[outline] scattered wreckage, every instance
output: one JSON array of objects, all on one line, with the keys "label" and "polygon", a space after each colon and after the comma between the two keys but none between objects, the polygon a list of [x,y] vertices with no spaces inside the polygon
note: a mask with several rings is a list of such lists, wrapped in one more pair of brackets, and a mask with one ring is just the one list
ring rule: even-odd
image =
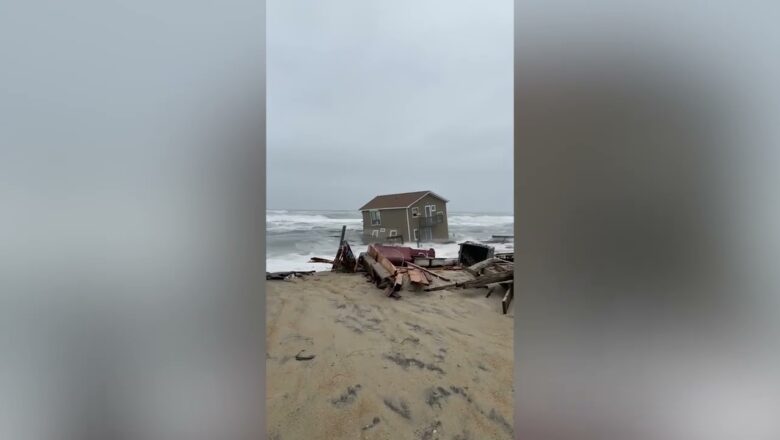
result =
[{"label": "scattered wreckage", "polygon": [[[349,244],[345,239],[346,225],[341,232],[338,250],[333,260],[313,256],[309,262],[331,264],[331,271],[349,273],[362,272],[377,288],[382,289],[385,295],[397,299],[401,298],[399,292],[406,287],[418,291],[428,292],[461,288],[488,288],[487,298],[498,288],[503,288],[502,310],[505,315],[513,298],[513,253],[495,253],[494,248],[485,244],[469,241],[461,243],[457,259],[436,257],[434,249],[417,249],[409,247],[377,244],[368,244],[367,250],[356,257]],[[455,281],[431,270],[435,268],[441,270],[458,270],[468,274],[470,279]],[[307,272],[280,272],[267,274],[267,279],[289,279],[301,276],[312,275],[314,271]],[[445,283],[434,286],[434,279]]]}]

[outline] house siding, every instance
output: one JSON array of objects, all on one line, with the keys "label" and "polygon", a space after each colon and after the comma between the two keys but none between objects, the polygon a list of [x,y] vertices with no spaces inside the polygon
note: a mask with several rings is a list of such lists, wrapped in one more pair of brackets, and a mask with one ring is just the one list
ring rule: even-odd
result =
[{"label": "house siding", "polygon": [[[365,240],[369,242],[377,241],[382,242],[386,240],[390,235],[390,230],[396,230],[398,236],[402,236],[405,242],[409,241],[407,223],[406,210],[402,208],[400,209],[379,209],[381,225],[371,225],[370,216],[369,211],[363,211],[363,228]],[[373,231],[378,231],[378,237],[374,237],[372,234]],[[384,228],[384,232],[380,231]]]},{"label": "house siding", "polygon": [[[436,212],[442,212],[445,220],[439,224],[433,225],[431,229],[433,241],[445,241],[449,240],[448,221],[448,214],[446,204],[444,200],[432,194],[428,194],[408,208],[409,220],[411,224],[412,234],[414,229],[422,229],[419,225],[419,219],[425,215],[425,205],[436,205]],[[419,217],[415,218],[412,217],[412,208],[416,207],[419,211]],[[422,239],[422,230],[420,233]]]}]

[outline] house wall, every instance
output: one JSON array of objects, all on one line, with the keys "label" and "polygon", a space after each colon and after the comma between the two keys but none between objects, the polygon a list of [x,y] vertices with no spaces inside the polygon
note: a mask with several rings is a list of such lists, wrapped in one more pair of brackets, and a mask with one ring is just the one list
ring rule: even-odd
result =
[{"label": "house wall", "polygon": [[[381,225],[371,225],[369,211],[363,211],[363,226],[364,234],[369,242],[376,241],[382,242],[386,240],[392,230],[396,230],[398,236],[403,236],[404,242],[408,242],[412,239],[408,236],[406,214],[406,210],[402,208],[400,209],[386,209],[380,210]],[[372,231],[378,231],[378,237],[372,237]]]},{"label": "house wall", "polygon": [[[415,228],[420,229],[418,225],[419,219],[412,217],[412,208],[418,208],[420,217],[425,216],[425,205],[436,205],[436,212],[443,212],[444,216],[443,223],[437,224],[432,227],[432,237],[434,241],[446,241],[449,239],[448,222],[448,214],[445,201],[431,194],[430,193],[414,204],[408,209],[411,226],[413,236]],[[422,238],[422,232],[420,232],[421,236]]]}]

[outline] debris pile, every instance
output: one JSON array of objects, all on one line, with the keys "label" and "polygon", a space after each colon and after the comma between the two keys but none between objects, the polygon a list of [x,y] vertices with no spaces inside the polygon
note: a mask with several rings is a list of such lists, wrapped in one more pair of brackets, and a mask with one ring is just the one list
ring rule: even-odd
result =
[{"label": "debris pile", "polygon": [[[379,288],[384,290],[385,295],[397,299],[401,298],[399,293],[405,286],[428,292],[456,288],[489,288],[486,298],[491,295],[496,288],[503,288],[505,293],[502,302],[503,314],[507,313],[509,305],[513,297],[513,253],[495,253],[494,248],[485,244],[469,241],[461,243],[457,259],[436,258],[434,249],[418,249],[400,246],[388,246],[376,243],[368,245],[367,250],[356,258],[349,244],[345,239],[346,225],[342,229],[339,247],[333,260],[313,256],[309,262],[332,264],[332,271],[352,273],[364,272],[369,280]],[[472,279],[455,282],[429,269],[431,268],[461,270],[471,275]],[[280,272],[267,274],[267,279],[286,279],[313,274],[314,270],[309,272]],[[433,287],[431,285],[434,277],[447,283]],[[505,238],[510,236],[501,236],[493,238]]]},{"label": "debris pile", "polygon": [[343,225],[339,247],[336,256],[333,261],[332,271],[349,272],[355,272],[358,268],[358,263],[348,243],[345,239],[346,225]]},{"label": "debris pile", "polygon": [[493,257],[464,268],[464,270],[475,278],[469,280],[427,288],[424,291],[434,291],[455,288],[490,288],[486,297],[490,296],[497,285],[505,290],[505,294],[502,303],[503,314],[506,314],[510,303],[513,297],[513,263],[499,258]]},{"label": "debris pile", "polygon": [[427,258],[434,257],[433,248],[427,251],[402,247],[383,246],[378,244],[370,244],[366,252],[359,255],[359,265],[365,269],[368,277],[376,286],[385,290],[385,295],[396,298],[400,298],[399,291],[407,284],[417,287],[428,286],[434,277],[448,281],[450,280],[413,263],[412,260],[423,255]]}]

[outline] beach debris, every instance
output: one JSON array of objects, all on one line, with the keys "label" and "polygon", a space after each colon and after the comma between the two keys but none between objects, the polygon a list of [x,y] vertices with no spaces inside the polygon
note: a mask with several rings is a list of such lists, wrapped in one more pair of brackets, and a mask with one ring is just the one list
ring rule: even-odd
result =
[{"label": "beach debris", "polygon": [[458,265],[458,259],[444,258],[418,257],[413,258],[413,263],[419,266],[424,267],[431,268],[436,267],[444,269],[450,268],[454,267]]},{"label": "beach debris", "polygon": [[495,251],[494,247],[479,243],[467,241],[460,244],[460,247],[458,257],[458,262],[463,266],[471,266],[479,262],[493,258]]},{"label": "beach debris", "polygon": [[487,259],[465,268],[463,269],[474,276],[479,276],[483,274],[488,274],[506,271],[512,269],[512,263],[498,258],[492,257],[494,258]]},{"label": "beach debris", "polygon": [[443,280],[444,281],[450,281],[449,279],[429,270],[412,263],[407,262],[406,264],[409,266],[419,270],[427,274],[429,274]]},{"label": "beach debris", "polygon": [[266,280],[289,280],[294,278],[301,277],[314,274],[316,271],[287,271],[283,272],[266,272]]},{"label": "beach debris", "polygon": [[426,276],[425,273],[417,269],[413,269],[408,271],[409,278],[411,283],[421,285],[428,285],[429,281]]},{"label": "beach debris", "polygon": [[435,258],[435,251],[433,248],[427,249],[417,249],[409,247],[395,246],[388,246],[377,243],[370,244],[375,250],[383,255],[392,263],[397,266],[401,266],[406,262],[414,262],[414,258]]},{"label": "beach debris", "polygon": [[489,287],[486,297],[490,297],[497,285],[505,289],[505,293],[502,299],[502,308],[503,314],[507,314],[511,302],[513,298],[513,279],[514,275],[513,268],[513,263],[499,258],[492,257],[473,264],[463,269],[475,278],[469,280],[425,288],[424,290],[429,292],[454,288],[470,288]]},{"label": "beach debris", "polygon": [[312,257],[309,261],[309,263],[322,263],[333,264],[334,262],[334,260],[318,257]]},{"label": "beach debris", "polygon": [[514,258],[513,259],[514,253],[512,252],[505,252],[501,253],[495,253],[495,258],[498,258],[507,261],[513,262]]},{"label": "beach debris", "polygon": [[508,283],[508,287],[505,294],[504,298],[502,300],[502,306],[503,314],[507,314],[509,307],[509,305],[513,298],[513,283]]},{"label": "beach debris", "polygon": [[348,243],[344,238],[346,233],[346,224],[342,228],[340,241],[336,256],[333,261],[332,271],[336,271],[353,273],[357,271],[358,266],[358,262],[353,253]]},{"label": "beach debris", "polygon": [[300,351],[295,355],[295,359],[298,361],[302,361],[314,359],[316,355],[313,354],[309,355],[302,355],[302,354],[305,350],[305,349]]},{"label": "beach debris", "polygon": [[443,290],[451,288],[467,288],[486,287],[490,284],[499,283],[513,279],[513,272],[509,271],[499,273],[483,275],[471,280],[442,285],[439,286],[426,288],[425,291],[434,291]]}]

